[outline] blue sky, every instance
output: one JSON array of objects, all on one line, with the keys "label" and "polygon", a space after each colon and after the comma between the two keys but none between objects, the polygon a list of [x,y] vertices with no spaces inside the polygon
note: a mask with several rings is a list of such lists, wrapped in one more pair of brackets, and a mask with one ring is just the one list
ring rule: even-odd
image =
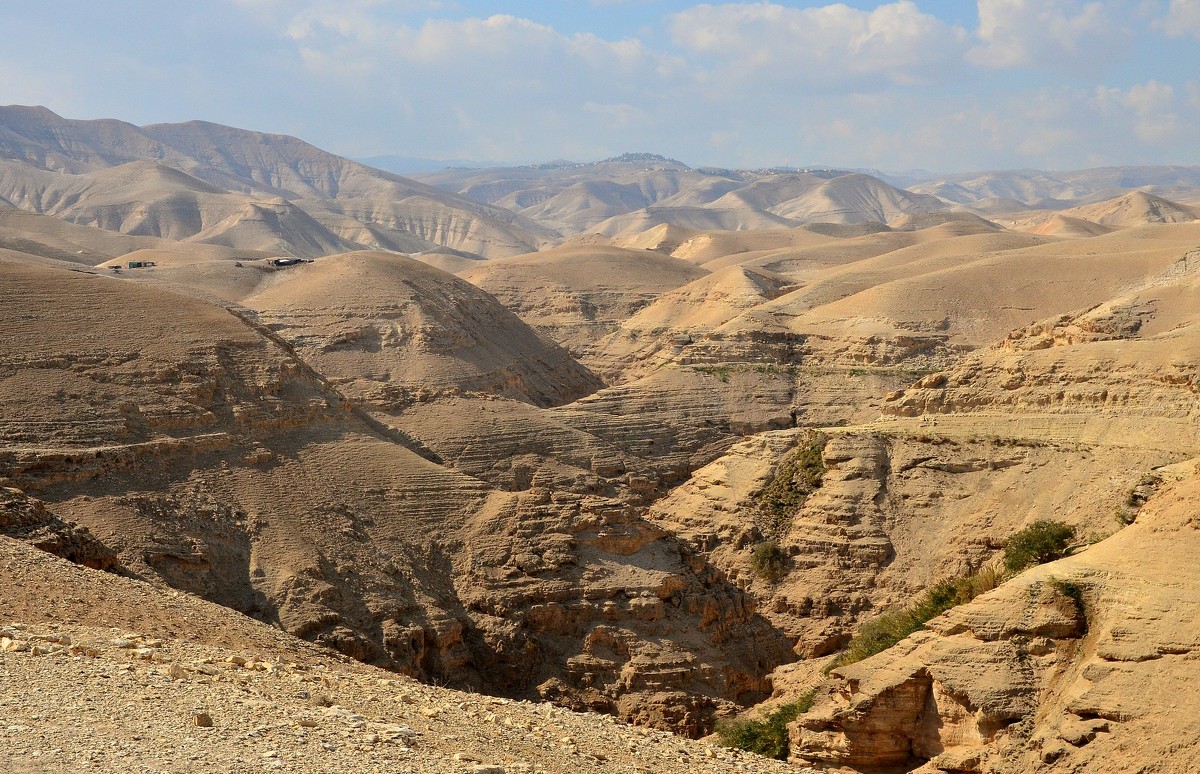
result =
[{"label": "blue sky", "polygon": [[537,3],[425,0],[122,0],[5,4],[0,9],[6,44],[0,51],[0,104],[42,104],[69,118],[115,117],[141,124],[199,119],[298,136],[336,153],[531,162],[557,158],[596,159],[632,150],[658,152],[692,163],[730,166],[827,165],[944,171],[1035,167],[1049,169],[1121,164],[1200,163],[1200,0],[899,0],[895,2],[769,2],[700,4],[681,0],[557,0]]}]

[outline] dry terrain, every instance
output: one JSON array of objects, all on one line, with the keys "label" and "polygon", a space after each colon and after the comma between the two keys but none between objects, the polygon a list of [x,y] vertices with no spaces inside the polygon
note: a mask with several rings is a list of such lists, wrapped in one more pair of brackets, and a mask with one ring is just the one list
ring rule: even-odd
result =
[{"label": "dry terrain", "polygon": [[[962,772],[1196,771],[1195,682],[1200,431],[1200,178],[1189,167],[987,174],[906,184],[842,170],[699,170],[648,153],[583,164],[438,172],[416,182],[332,156],[297,140],[200,123],[139,127],[116,121],[70,121],[33,107],[0,109],[0,705],[0,760],[8,771],[595,771],[801,770]],[[862,625],[946,580],[995,570],[1012,535],[1039,519],[1074,527],[1067,557],[1014,574],[874,656],[844,667],[833,661]],[[729,718],[761,717],[812,692],[814,706],[788,725],[790,764],[729,750],[707,735]]]}]

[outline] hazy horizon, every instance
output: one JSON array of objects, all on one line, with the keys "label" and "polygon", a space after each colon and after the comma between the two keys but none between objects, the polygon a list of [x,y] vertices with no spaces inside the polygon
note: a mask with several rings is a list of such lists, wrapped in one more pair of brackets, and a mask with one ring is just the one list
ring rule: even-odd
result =
[{"label": "hazy horizon", "polygon": [[127,0],[103,5],[66,1],[51,15],[36,5],[0,10],[11,43],[1,55],[0,103],[41,104],[68,118],[115,118],[141,124],[205,120],[254,130],[292,135],[353,159],[384,156],[525,164],[560,159],[587,161],[633,152],[654,152],[696,166],[739,168],[825,166],[889,171],[1066,170],[1103,166],[1200,164],[1196,127],[1200,122],[1200,0],[1001,0],[826,4],[809,2],[700,4],[678,0],[567,0],[557,4],[363,0],[335,3],[324,0],[222,0],[202,9],[174,0],[158,3]]}]

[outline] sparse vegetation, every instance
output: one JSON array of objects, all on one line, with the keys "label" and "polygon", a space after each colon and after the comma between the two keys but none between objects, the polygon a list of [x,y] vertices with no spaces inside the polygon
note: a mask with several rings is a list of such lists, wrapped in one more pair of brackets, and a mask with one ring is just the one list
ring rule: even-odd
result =
[{"label": "sparse vegetation", "polygon": [[772,478],[756,496],[758,507],[757,522],[760,529],[768,538],[778,540],[786,531],[794,514],[814,491],[821,486],[825,470],[822,456],[827,440],[825,436],[813,433],[807,441],[788,454],[780,461]]},{"label": "sparse vegetation", "polygon": [[996,587],[1004,580],[1003,576],[993,569],[987,568],[976,574],[943,581],[926,590],[912,606],[886,611],[881,615],[862,624],[843,652],[831,664],[828,669],[855,663],[888,649],[908,636],[922,629],[927,621]]},{"label": "sparse vegetation", "polygon": [[1060,521],[1046,520],[1038,520],[1011,536],[1004,547],[1004,565],[1007,570],[1014,573],[1036,564],[1041,564],[1061,558],[1065,555],[1068,546],[1076,533],[1075,528]]},{"label": "sparse vegetation", "polygon": [[742,364],[700,365],[691,367],[695,372],[717,377],[722,383],[728,383],[733,373],[753,373],[761,375],[783,377],[794,377],[798,372],[797,366],[793,365],[783,366],[772,364]]},{"label": "sparse vegetation", "polygon": [[734,748],[752,752],[774,759],[787,760],[789,753],[789,745],[787,725],[812,708],[815,693],[809,692],[796,701],[782,706],[768,715],[765,720],[737,719],[719,723],[716,732],[722,744]]},{"label": "sparse vegetation", "polygon": [[786,575],[789,563],[788,555],[775,540],[768,540],[759,544],[754,548],[751,559],[751,568],[757,576],[771,583],[777,583]]},{"label": "sparse vegetation", "polygon": [[[1012,535],[1006,543],[1003,562],[1004,573],[989,567],[975,574],[943,581],[928,589],[910,606],[886,611],[879,616],[863,623],[841,654],[826,668],[826,674],[834,668],[855,663],[888,649],[910,635],[922,629],[929,620],[998,586],[1014,574],[1032,565],[1051,561],[1063,557],[1070,542],[1075,536],[1075,528],[1062,522],[1040,519]],[[1052,587],[1071,600],[1083,611],[1083,590],[1077,583],[1051,580]]]},{"label": "sparse vegetation", "polygon": [[734,369],[732,365],[721,365],[719,366],[695,366],[694,370],[703,374],[715,376],[723,383],[727,383]]}]

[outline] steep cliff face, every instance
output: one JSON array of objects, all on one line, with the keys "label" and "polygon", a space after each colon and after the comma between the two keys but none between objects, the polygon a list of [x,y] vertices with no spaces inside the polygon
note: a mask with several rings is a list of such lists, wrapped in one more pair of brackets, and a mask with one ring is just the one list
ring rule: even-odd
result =
[{"label": "steep cliff face", "polygon": [[642,519],[637,509],[606,499],[535,488],[513,498],[496,501],[479,512],[462,531],[463,552],[455,562],[460,600],[472,615],[492,657],[479,663],[492,687],[537,695],[572,707],[612,713],[630,722],[664,724],[689,734],[708,733],[716,717],[769,695],[766,671],[791,659],[787,639],[756,614],[754,603],[686,545]]},{"label": "steep cliff face", "polygon": [[1012,332],[997,345],[972,355],[955,367],[916,382],[911,388],[888,395],[883,411],[892,416],[942,415],[1036,415],[1111,419],[1122,423],[1122,432],[1138,417],[1148,417],[1154,425],[1187,417],[1194,410],[1197,379],[1195,361],[1198,298],[1200,294],[1200,253],[1193,250],[1120,294],[1082,311],[1056,316]]},{"label": "steep cliff face", "polygon": [[[1175,697],[1192,678],[1198,631],[1194,623],[1197,486],[1195,418],[1198,408],[1192,365],[1197,344],[1195,258],[1192,254],[1106,303],[1017,331],[998,344],[887,398],[888,414],[871,428],[889,436],[920,433],[940,441],[939,453],[914,457],[915,466],[951,471],[942,460],[948,442],[986,433],[1003,442],[1003,453],[990,457],[988,479],[999,484],[1019,470],[1005,497],[975,494],[962,501],[984,510],[953,517],[983,542],[980,557],[1015,508],[1028,519],[1040,515],[1074,523],[1086,546],[1069,558],[1027,571],[978,599],[929,622],[925,629],[875,657],[834,672],[814,710],[791,728],[795,759],[867,769],[888,766],[917,771],[1021,772],[1126,771],[1152,766],[1168,771],[1194,769],[1193,701]],[[923,546],[924,556],[938,558],[954,528]],[[960,493],[944,483],[925,495],[949,502]],[[906,564],[899,550],[885,574],[904,571]]]},{"label": "steep cliff face", "polygon": [[893,649],[835,673],[813,712],[792,727],[792,749],[797,761],[817,761],[861,768],[890,765],[917,771],[1009,772],[1130,771],[1150,766],[1163,771],[1194,771],[1196,753],[1195,716],[1200,706],[1189,687],[1200,675],[1194,654],[1200,651],[1200,632],[1195,623],[1200,607],[1194,558],[1200,541],[1195,515],[1200,486],[1194,461],[1172,468],[1170,475],[1185,478],[1154,495],[1131,527],[1075,556],[1033,569],[964,607],[948,612]]}]

